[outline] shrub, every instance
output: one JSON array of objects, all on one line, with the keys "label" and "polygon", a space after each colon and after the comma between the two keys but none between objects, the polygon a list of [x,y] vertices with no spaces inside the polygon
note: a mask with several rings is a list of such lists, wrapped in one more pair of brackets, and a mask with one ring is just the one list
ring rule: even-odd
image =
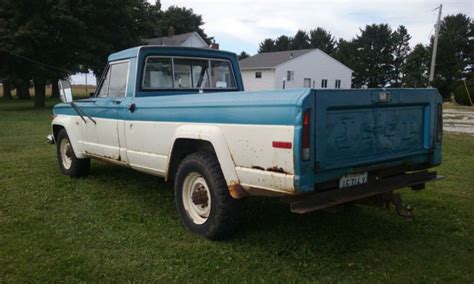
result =
[{"label": "shrub", "polygon": [[[466,89],[463,82],[461,81],[455,89],[454,92],[455,99],[456,103],[460,104],[461,105],[471,106]],[[472,101],[474,102],[474,82],[472,81],[466,81],[467,85],[470,95]]]}]

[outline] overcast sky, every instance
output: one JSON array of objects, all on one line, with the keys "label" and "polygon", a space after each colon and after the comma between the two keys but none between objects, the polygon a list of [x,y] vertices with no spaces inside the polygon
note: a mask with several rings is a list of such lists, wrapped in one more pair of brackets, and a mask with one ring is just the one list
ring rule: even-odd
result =
[{"label": "overcast sky", "polygon": [[[322,1],[295,0],[291,1],[269,0],[162,0],[162,10],[166,10],[171,5],[182,6],[193,9],[195,13],[202,15],[204,23],[204,29],[207,34],[214,37],[222,49],[237,52],[245,51],[251,54],[255,54],[261,41],[266,38],[274,38],[283,34],[291,36],[299,29],[308,30],[320,26],[331,32],[337,38],[352,39],[366,24],[379,23],[389,23],[394,29],[399,25],[405,25],[412,37],[411,43],[412,47],[419,42],[427,44],[438,14],[433,9],[441,3],[437,1],[415,0],[390,1],[384,0],[360,0],[347,1],[342,0]],[[473,18],[474,10],[474,0],[449,0],[443,2],[443,15],[454,14],[461,12]]]},{"label": "overcast sky", "polygon": [[[405,25],[412,38],[411,43],[412,47],[418,43],[428,44],[438,14],[434,9],[442,2],[423,0],[403,0],[397,1],[379,0],[341,0],[323,1],[295,0],[291,1],[269,0],[162,0],[162,10],[166,10],[171,5],[183,6],[192,9],[203,17],[205,32],[210,36],[214,36],[221,49],[239,53],[243,51],[254,55],[257,51],[259,43],[266,38],[275,38],[283,34],[290,36],[294,35],[298,29],[309,30],[319,26],[329,31],[337,38],[343,38],[349,40],[359,33],[359,28],[363,28],[366,24],[379,23],[389,23],[393,29],[400,25]],[[462,13],[474,18],[474,0],[449,0],[443,2],[443,15]],[[72,78],[75,84],[83,84],[85,75],[78,76],[74,75]],[[89,74],[89,83],[95,83],[95,78]],[[147,0],[151,3],[156,0]]]}]

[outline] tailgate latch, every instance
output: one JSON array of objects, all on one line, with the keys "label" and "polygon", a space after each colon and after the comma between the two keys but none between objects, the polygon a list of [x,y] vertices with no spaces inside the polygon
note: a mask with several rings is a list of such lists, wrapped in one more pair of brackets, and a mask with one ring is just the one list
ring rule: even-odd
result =
[{"label": "tailgate latch", "polygon": [[391,100],[391,93],[389,92],[379,92],[378,95],[378,102],[384,103],[392,101]]}]

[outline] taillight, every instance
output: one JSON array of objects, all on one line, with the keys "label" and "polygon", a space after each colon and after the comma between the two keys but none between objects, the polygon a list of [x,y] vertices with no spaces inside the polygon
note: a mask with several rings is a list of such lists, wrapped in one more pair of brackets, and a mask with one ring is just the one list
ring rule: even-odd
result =
[{"label": "taillight", "polygon": [[311,113],[309,109],[304,112],[302,130],[301,152],[301,157],[303,161],[306,161],[310,159],[310,143],[311,123]]},{"label": "taillight", "polygon": [[440,103],[438,103],[437,108],[437,118],[436,137],[436,141],[439,142],[441,141],[442,137],[442,127],[443,129],[442,120],[442,104]]}]

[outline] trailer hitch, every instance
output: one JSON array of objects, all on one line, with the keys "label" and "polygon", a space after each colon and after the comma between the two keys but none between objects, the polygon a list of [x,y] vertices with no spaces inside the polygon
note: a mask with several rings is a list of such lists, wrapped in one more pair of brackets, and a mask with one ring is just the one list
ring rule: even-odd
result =
[{"label": "trailer hitch", "polygon": [[393,193],[393,192],[389,195],[391,195],[390,201],[394,206],[397,214],[407,219],[409,219],[413,218],[413,206],[410,204],[403,206],[402,202],[401,195],[400,193]]},{"label": "trailer hitch", "polygon": [[390,210],[392,203],[394,207],[396,212],[400,216],[410,220],[414,217],[413,212],[413,207],[411,204],[403,205],[402,199],[400,193],[395,193],[392,191],[375,196],[365,199],[358,201],[359,204],[372,206],[385,208]]}]

